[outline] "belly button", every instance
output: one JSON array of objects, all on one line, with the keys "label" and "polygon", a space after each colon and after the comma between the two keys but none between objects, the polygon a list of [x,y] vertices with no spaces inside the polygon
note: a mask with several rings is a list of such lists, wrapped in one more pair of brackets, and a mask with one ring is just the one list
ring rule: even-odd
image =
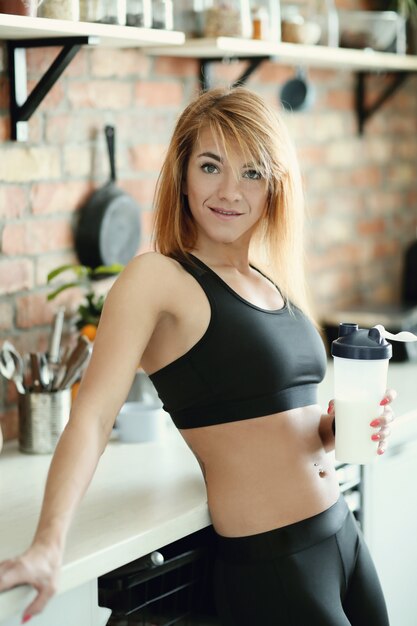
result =
[{"label": "belly button", "polygon": [[324,478],[327,474],[325,470],[321,467],[320,467],[318,463],[314,463],[314,466],[319,469],[318,470],[319,477]]}]

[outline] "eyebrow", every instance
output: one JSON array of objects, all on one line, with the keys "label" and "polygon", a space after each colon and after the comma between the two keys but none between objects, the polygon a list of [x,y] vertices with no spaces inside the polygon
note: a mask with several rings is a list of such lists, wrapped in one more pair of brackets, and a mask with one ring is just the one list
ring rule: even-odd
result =
[{"label": "eyebrow", "polygon": [[214,153],[210,152],[204,152],[196,156],[201,157],[208,157],[213,159],[219,162],[219,163],[223,163],[223,159],[219,156]]},{"label": "eyebrow", "polygon": [[[210,152],[204,152],[202,153],[197,155],[197,158],[202,157],[208,157],[213,159],[217,161],[218,162],[223,164],[223,159],[219,156],[214,153]],[[252,163],[247,163],[243,165],[243,168],[252,168],[257,167]]]}]

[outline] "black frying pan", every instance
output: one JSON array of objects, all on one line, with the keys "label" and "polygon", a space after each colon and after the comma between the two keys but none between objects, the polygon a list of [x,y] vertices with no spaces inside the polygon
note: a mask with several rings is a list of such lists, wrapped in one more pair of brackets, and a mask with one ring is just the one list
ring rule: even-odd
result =
[{"label": "black frying pan", "polygon": [[140,212],[139,207],[133,198],[116,186],[115,149],[115,129],[111,126],[105,126],[105,132],[110,164],[111,176],[109,182],[95,191],[81,208],[75,234],[75,246],[80,262],[84,265],[94,268],[100,265],[125,264],[135,255],[139,247],[141,230],[140,225]]}]

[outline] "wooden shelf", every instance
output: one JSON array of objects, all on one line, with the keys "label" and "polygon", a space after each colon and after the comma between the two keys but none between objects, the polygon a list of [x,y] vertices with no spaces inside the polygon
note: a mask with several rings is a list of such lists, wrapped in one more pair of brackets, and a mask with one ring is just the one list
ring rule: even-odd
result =
[{"label": "wooden shelf", "polygon": [[185,37],[182,32],[124,26],[108,24],[49,19],[45,18],[20,16],[5,14],[0,14],[0,40],[51,39],[61,37],[92,37],[97,40],[97,45],[105,47],[134,47],[163,46],[168,45],[171,49],[184,43]]},{"label": "wooden shelf", "polygon": [[152,47],[146,50],[149,55],[165,55],[175,57],[187,57],[205,59],[239,58],[258,57],[271,57],[274,61],[282,64],[301,65],[342,69],[368,71],[417,72],[417,56],[362,50],[339,48],[332,48],[317,45],[309,46],[299,44],[281,43],[225,37],[220,37],[215,39],[197,39],[187,40],[181,47]]}]

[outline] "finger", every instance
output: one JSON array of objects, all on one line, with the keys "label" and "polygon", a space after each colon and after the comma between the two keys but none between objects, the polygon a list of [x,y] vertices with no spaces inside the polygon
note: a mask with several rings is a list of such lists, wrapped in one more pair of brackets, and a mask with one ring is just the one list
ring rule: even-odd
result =
[{"label": "finger", "polygon": [[397,394],[396,390],[392,389],[387,389],[383,398],[380,403],[381,405],[385,405],[390,403],[394,401],[396,399],[397,395]]},{"label": "finger", "polygon": [[54,594],[57,590],[51,585],[37,589],[38,593],[37,595],[24,611],[24,616],[32,616],[41,613],[44,609],[48,601]]},{"label": "finger", "polygon": [[377,453],[378,455],[382,455],[385,453],[387,445],[385,441],[383,441],[378,444]]},{"label": "finger", "polygon": [[394,420],[394,413],[390,406],[386,406],[382,414],[379,419],[380,419],[380,423],[382,427],[383,426],[390,423]]},{"label": "finger", "polygon": [[334,416],[334,399],[330,400],[328,405],[327,412],[329,415]]},{"label": "finger", "polygon": [[384,442],[390,436],[391,432],[390,428],[386,427],[385,428],[381,428],[381,429],[377,435],[380,438],[378,439],[380,442]]}]

